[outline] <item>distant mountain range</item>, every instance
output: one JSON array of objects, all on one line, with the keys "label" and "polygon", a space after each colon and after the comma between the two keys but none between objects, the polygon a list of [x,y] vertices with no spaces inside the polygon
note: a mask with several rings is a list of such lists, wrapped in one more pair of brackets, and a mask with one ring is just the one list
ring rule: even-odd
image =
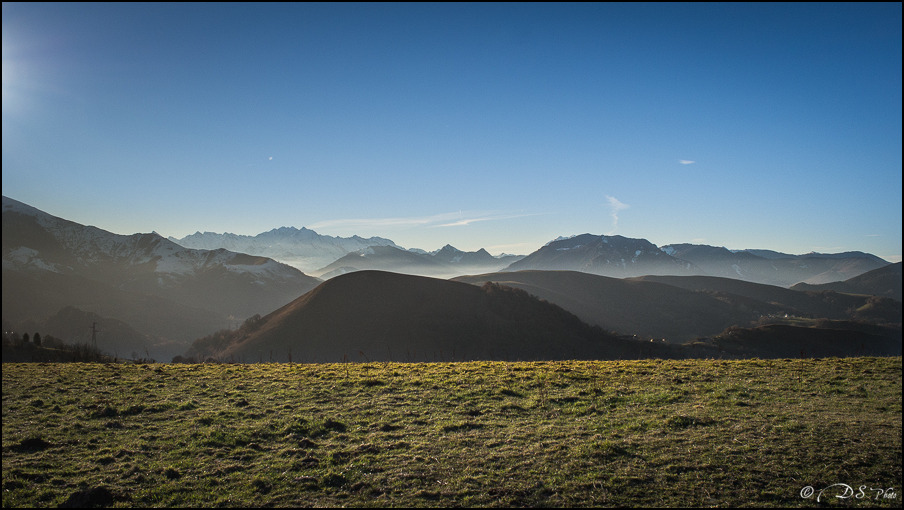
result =
[{"label": "distant mountain range", "polygon": [[[809,353],[847,353],[843,331],[860,340],[858,353],[901,353],[901,266],[864,253],[788,255],[764,250],[733,251],[709,246],[683,244],[658,247],[643,239],[586,234],[556,239],[528,256],[492,256],[484,249],[468,253],[447,245],[433,252],[402,248],[385,238],[330,238],[307,229],[281,228],[255,237],[199,234],[179,242],[212,242],[211,249],[188,248],[155,234],[119,235],[56,217],[3,196],[2,238],[4,330],[36,332],[70,341],[91,341],[93,324],[98,325],[97,345],[106,352],[167,360],[175,354],[214,359],[324,361],[368,359],[411,360],[612,358],[654,356],[765,356],[794,351],[792,343],[777,349],[782,334]],[[309,276],[298,269],[264,256],[235,252],[214,245],[230,240],[310,262],[343,253],[317,270],[327,281]],[[833,347],[813,351],[822,339]],[[821,330],[803,332],[774,325]],[[836,279],[833,283],[803,283]]]},{"label": "distant mountain range", "polygon": [[374,246],[348,254],[329,265],[314,272],[325,279],[342,274],[359,270],[382,270],[408,274],[430,276],[445,278],[466,274],[501,270],[522,257],[511,255],[495,257],[483,249],[473,252],[464,252],[449,245],[431,253],[412,250],[405,250],[389,246]]},{"label": "distant mountain range", "polygon": [[346,238],[323,235],[306,228],[282,227],[253,236],[247,236],[228,233],[220,234],[209,232],[192,234],[181,239],[170,237],[170,240],[188,248],[205,249],[224,248],[233,251],[269,257],[300,269],[306,273],[326,279],[345,273],[362,270],[383,270],[403,273],[447,277],[470,273],[500,270],[521,257],[512,255],[494,257],[483,249],[473,252],[465,252],[448,245],[432,253],[418,249],[404,249],[388,239],[377,237],[364,238],[357,236]]},{"label": "distant mountain range", "polygon": [[886,266],[890,263],[874,255],[861,252],[847,252],[835,254],[810,253],[803,255],[792,255],[766,250],[754,250],[730,251],[726,249],[703,245],[683,244],[662,246],[663,251],[677,258],[691,262],[702,270],[704,274],[787,287],[800,282],[812,284],[818,284],[845,280],[872,270]]},{"label": "distant mountain range", "polygon": [[702,275],[717,276],[753,282],[787,287],[799,282],[820,283],[843,280],[888,265],[887,261],[873,255],[860,252],[849,252],[838,254],[823,254],[791,255],[763,250],[748,250],[733,252],[727,249],[704,245],[682,244],[669,245],[658,248],[647,240],[612,236],[584,234],[555,240],[507,267],[504,271],[529,270],[570,270],[618,278],[652,275],[668,275],[679,276]]},{"label": "distant mountain range", "polygon": [[[213,330],[229,326],[255,314],[266,314],[315,287],[320,281],[292,267],[267,258],[231,252],[223,249],[207,250],[187,249],[156,234],[119,235],[52,216],[18,201],[2,197],[2,305],[4,322],[13,326],[26,323],[43,328],[42,333],[62,337],[65,333],[46,329],[61,310],[69,307],[127,324],[153,344],[141,346],[158,357],[167,357],[184,350],[185,343]],[[109,330],[98,336],[98,346],[117,341]],[[91,323],[81,325],[87,330]]]},{"label": "distant mountain range", "polygon": [[198,232],[179,239],[172,237],[167,239],[187,248],[212,250],[222,248],[232,251],[267,257],[295,267],[308,274],[316,274],[316,270],[328,265],[347,254],[371,247],[387,246],[402,249],[391,240],[378,237],[365,238],[354,236],[346,238],[323,235],[307,228],[281,227],[254,236],[240,235],[229,233]]},{"label": "distant mountain range", "polygon": [[863,252],[793,255],[767,250],[750,250],[732,251],[722,247],[688,244],[675,244],[658,247],[645,239],[586,234],[557,238],[527,256],[509,255],[494,257],[483,249],[473,252],[465,252],[448,245],[432,253],[415,248],[405,249],[388,239],[379,237],[364,238],[357,236],[344,238],[321,235],[307,228],[282,227],[253,236],[231,234],[197,233],[181,239],[169,239],[191,249],[224,249],[272,258],[301,269],[308,274],[325,279],[357,270],[380,270],[443,278],[500,271],[541,270],[568,270],[619,278],[653,275],[700,275],[717,276],[786,287],[799,283],[820,284],[844,280],[890,264],[881,258]]}]

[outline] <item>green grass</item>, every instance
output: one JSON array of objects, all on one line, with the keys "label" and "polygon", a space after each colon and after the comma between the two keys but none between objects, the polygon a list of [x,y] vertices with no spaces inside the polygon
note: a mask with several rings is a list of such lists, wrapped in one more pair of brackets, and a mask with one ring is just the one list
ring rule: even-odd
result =
[{"label": "green grass", "polygon": [[[819,490],[838,483],[867,488],[863,498],[838,499],[838,487],[823,492],[821,505],[901,507],[902,358],[799,359],[795,360],[542,362],[194,365],[58,364],[3,364],[3,507],[98,503],[124,507],[175,506],[429,506],[816,506],[816,494],[805,500],[800,494],[805,486]],[[879,497],[869,488],[894,489],[894,497]]]}]

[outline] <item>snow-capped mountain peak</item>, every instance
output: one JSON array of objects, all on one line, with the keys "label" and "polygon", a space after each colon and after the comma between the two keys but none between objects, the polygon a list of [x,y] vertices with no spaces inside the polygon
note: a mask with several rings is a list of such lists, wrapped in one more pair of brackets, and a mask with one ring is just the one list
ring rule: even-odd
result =
[{"label": "snow-capped mountain peak", "polygon": [[326,265],[348,254],[373,246],[388,246],[403,249],[390,240],[378,237],[364,238],[357,236],[346,238],[323,235],[305,227],[299,228],[284,226],[252,236],[227,233],[221,234],[209,232],[192,234],[181,239],[171,238],[169,239],[185,247],[200,249],[210,249],[223,248],[233,251],[268,257],[293,266],[303,271],[310,272]]}]

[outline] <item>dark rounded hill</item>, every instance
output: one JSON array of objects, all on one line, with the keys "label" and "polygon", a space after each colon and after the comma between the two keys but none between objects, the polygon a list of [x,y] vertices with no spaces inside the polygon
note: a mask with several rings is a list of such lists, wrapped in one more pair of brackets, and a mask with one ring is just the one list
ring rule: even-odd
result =
[{"label": "dark rounded hill", "polygon": [[188,354],[200,358],[212,357],[227,361],[250,362],[291,360],[297,362],[382,361],[544,360],[568,359],[616,359],[651,355],[656,346],[614,336],[581,322],[577,317],[559,307],[533,297],[523,291],[493,284],[478,286],[446,280],[378,271],[360,271],[335,277],[280,309],[218,342],[197,340]]}]

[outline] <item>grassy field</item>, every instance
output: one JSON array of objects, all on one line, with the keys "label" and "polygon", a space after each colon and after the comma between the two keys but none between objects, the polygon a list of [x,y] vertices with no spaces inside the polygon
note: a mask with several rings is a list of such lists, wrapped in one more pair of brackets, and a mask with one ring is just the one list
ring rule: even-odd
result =
[{"label": "grassy field", "polygon": [[395,506],[877,506],[902,507],[902,358],[545,362],[192,365],[156,364],[2,364],[3,506]]}]

